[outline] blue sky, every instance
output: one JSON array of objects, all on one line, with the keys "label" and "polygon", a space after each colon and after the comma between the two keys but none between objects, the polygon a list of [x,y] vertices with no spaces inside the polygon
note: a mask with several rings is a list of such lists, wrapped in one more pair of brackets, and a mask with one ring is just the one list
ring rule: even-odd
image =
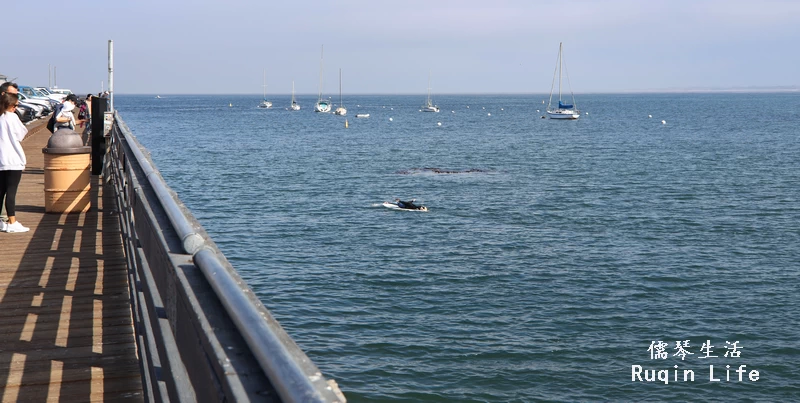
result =
[{"label": "blue sky", "polygon": [[334,95],[338,90],[338,68],[342,68],[344,93],[423,94],[427,90],[429,70],[434,93],[547,93],[550,89],[559,43],[564,42],[564,57],[574,93],[800,86],[800,0],[670,0],[540,1],[536,0],[452,1],[274,1],[252,0],[204,1],[84,1],[68,4],[46,0],[35,3],[20,1],[7,2],[0,13],[5,22],[10,14],[22,20],[14,39],[3,41],[0,72],[26,85],[48,85],[48,66],[55,66],[57,85],[82,93],[97,92],[108,85],[107,40],[114,39],[115,89],[116,94],[235,93],[261,94],[264,68],[267,75],[267,93],[290,93],[293,79],[298,93],[317,94],[321,45],[325,46],[323,94]]}]

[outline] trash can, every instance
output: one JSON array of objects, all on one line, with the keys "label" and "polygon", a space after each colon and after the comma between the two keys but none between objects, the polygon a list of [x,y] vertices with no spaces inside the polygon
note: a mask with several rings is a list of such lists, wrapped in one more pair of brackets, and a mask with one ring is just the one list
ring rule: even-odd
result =
[{"label": "trash can", "polygon": [[44,177],[45,209],[46,213],[67,213],[88,211],[90,207],[90,165],[91,147],[84,146],[81,135],[68,128],[61,128],[54,132],[48,141],[47,147],[42,149],[44,156]]}]

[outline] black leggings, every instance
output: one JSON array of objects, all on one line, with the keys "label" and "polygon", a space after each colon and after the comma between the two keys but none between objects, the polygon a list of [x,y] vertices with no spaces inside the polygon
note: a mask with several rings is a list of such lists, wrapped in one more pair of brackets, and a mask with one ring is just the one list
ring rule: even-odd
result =
[{"label": "black leggings", "polygon": [[22,172],[21,170],[2,170],[0,173],[0,203],[5,198],[6,215],[11,216],[15,216],[16,198],[17,190],[21,180]]}]

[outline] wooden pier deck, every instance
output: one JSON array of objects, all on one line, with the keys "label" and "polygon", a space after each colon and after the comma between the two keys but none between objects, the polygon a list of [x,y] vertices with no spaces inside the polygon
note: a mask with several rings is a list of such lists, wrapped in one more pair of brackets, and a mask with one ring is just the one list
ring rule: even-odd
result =
[{"label": "wooden pier deck", "polygon": [[143,401],[142,386],[132,323],[126,263],[123,253],[117,216],[113,212],[113,199],[104,193],[99,181],[93,178],[91,197],[92,208],[86,213],[60,214],[44,214],[43,156],[41,151],[51,134],[45,127],[45,120],[29,125],[29,134],[23,144],[28,161],[17,196],[17,219],[32,230],[26,233],[0,233],[0,399],[4,402],[34,402]]}]

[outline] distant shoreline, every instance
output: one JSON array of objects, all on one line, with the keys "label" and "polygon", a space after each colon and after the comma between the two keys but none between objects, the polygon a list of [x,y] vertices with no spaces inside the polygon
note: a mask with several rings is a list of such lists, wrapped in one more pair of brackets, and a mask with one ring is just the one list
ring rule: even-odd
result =
[{"label": "distant shoreline", "polygon": [[717,89],[713,88],[705,89],[701,88],[693,89],[668,89],[654,90],[632,91],[614,92],[617,93],[777,93],[800,92],[800,87],[779,87],[777,88],[735,88]]},{"label": "distant shoreline", "polygon": [[[743,94],[754,93],[795,93],[800,92],[800,87],[781,87],[779,88],[752,88],[704,89],[700,88],[692,89],[665,89],[643,90],[608,91],[597,91],[575,92],[576,95],[590,95],[594,94],[605,95],[648,94],[691,94],[695,93],[699,94],[712,93],[739,93]],[[218,95],[225,96],[263,96],[259,93],[161,93],[157,94],[153,93],[115,93],[115,95],[160,96]],[[436,96],[454,96],[505,95],[536,95],[547,94],[547,92],[500,92],[468,93],[440,93]],[[347,93],[350,96],[425,96],[425,93],[388,93],[377,92],[373,93]],[[317,96],[317,93],[297,93],[296,96]],[[271,96],[291,96],[291,93],[276,93]]]}]

